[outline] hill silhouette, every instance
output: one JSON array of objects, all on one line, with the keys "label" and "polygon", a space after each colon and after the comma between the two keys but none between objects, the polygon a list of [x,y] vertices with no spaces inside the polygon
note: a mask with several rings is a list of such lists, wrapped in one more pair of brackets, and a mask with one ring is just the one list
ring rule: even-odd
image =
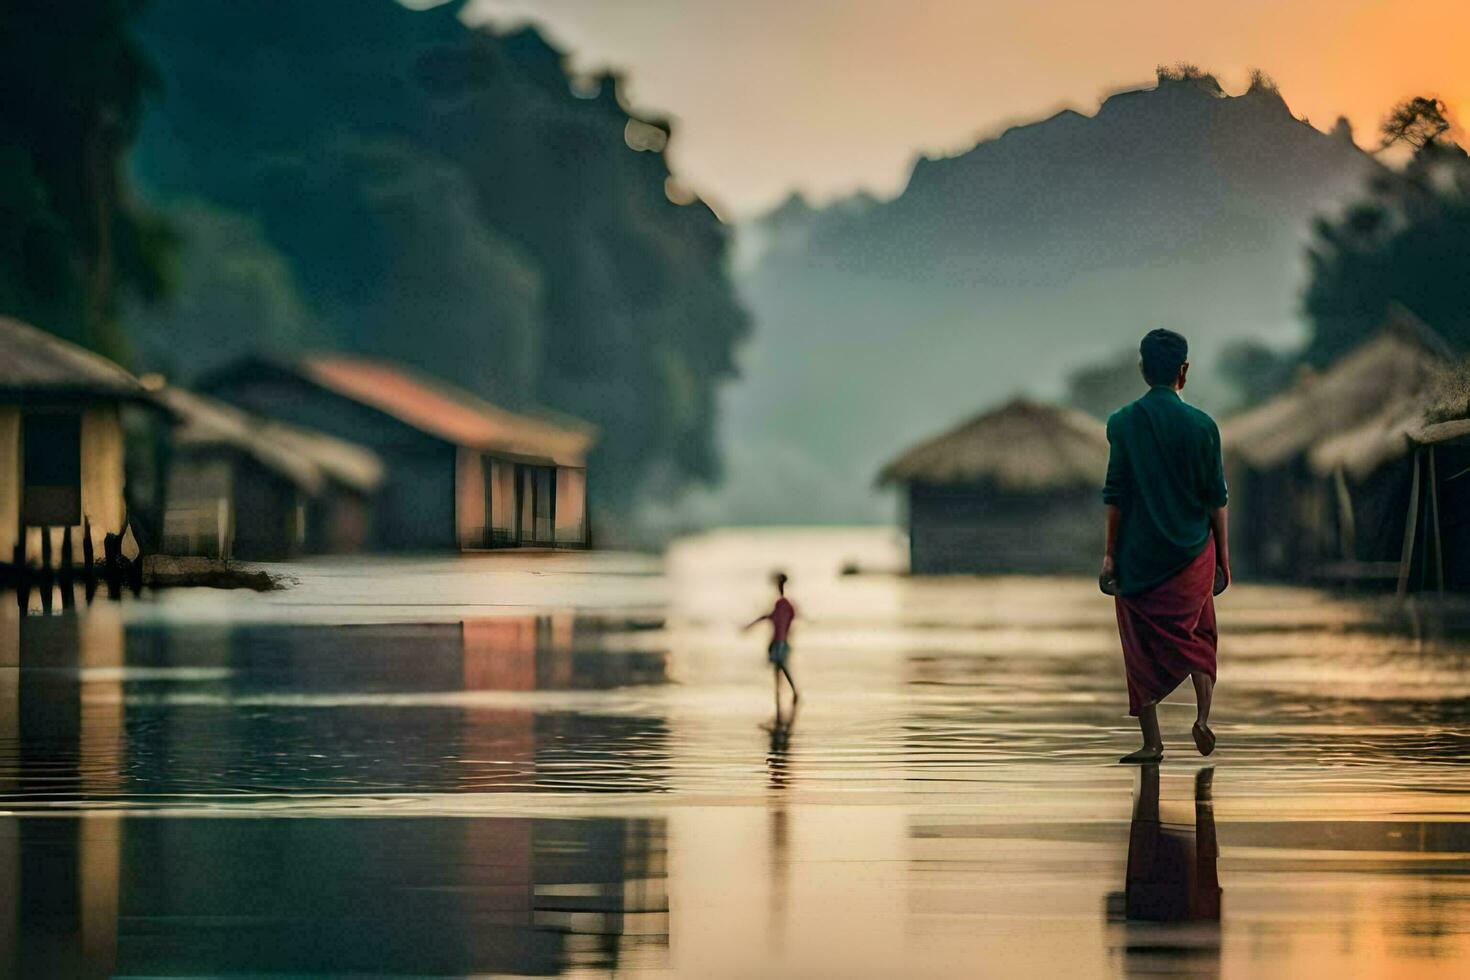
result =
[{"label": "hill silhouette", "polygon": [[873,520],[892,513],[871,487],[878,464],[910,443],[1020,391],[1054,395],[1067,372],[1117,353],[1153,326],[1170,325],[1190,335],[1199,377],[1223,343],[1242,338],[1294,340],[1310,220],[1358,192],[1378,163],[1355,146],[1344,122],[1327,134],[1296,118],[1272,83],[1258,76],[1245,93],[1230,97],[1209,74],[1161,74],[1157,86],[1114,93],[1090,116],[1069,110],[1006,131],[952,157],[918,159],[905,190],[895,200],[850,199],[817,209],[796,198],[744,229],[741,293],[759,324],[741,383],[728,394],[725,428],[732,478],[710,514],[719,519],[756,522]]}]

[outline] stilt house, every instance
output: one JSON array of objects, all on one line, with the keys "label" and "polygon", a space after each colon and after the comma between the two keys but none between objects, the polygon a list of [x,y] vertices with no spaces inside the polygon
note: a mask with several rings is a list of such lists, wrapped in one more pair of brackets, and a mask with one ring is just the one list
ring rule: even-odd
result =
[{"label": "stilt house", "polygon": [[[130,405],[155,410],[149,394],[133,376],[112,361],[16,319],[0,318],[0,563],[25,566],[48,565],[55,568],[69,561],[81,562],[86,553],[102,556],[104,535],[124,535],[126,523],[124,409]],[[82,541],[85,527],[91,540]]]}]

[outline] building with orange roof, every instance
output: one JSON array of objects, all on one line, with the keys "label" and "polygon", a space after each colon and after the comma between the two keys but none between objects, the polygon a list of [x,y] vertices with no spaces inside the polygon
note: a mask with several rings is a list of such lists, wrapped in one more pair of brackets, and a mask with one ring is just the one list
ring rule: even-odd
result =
[{"label": "building with orange roof", "polygon": [[250,357],[205,380],[201,388],[217,398],[261,416],[322,432],[373,451],[383,463],[383,481],[372,501],[368,546],[378,550],[474,550],[498,548],[582,548],[588,545],[586,457],[596,438],[593,428],[577,420],[541,418],[509,411],[453,386],[391,362],[343,354],[313,354],[292,361]]}]

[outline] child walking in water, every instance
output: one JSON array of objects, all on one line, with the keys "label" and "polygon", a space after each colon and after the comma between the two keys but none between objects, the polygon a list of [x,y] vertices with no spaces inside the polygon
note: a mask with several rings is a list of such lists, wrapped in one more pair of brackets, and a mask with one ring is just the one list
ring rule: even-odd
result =
[{"label": "child walking in water", "polygon": [[791,625],[796,616],[795,607],[785,595],[785,588],[788,578],[784,573],[778,572],[773,575],[772,580],[778,592],[778,597],[771,611],[755,619],[743,628],[747,631],[763,621],[769,621],[772,626],[772,636],[768,649],[768,659],[772,666],[775,685],[776,711],[780,716],[780,682],[783,675],[791,689],[793,707],[800,699],[788,666],[790,652],[789,635]]}]

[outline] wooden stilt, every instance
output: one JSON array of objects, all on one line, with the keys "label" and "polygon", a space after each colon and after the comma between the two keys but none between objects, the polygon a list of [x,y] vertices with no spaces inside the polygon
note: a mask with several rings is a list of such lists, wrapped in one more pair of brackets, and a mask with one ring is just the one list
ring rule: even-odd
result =
[{"label": "wooden stilt", "polygon": [[1416,451],[1413,458],[1409,500],[1396,594],[1399,600],[1404,599],[1407,593],[1409,575],[1412,561],[1419,503],[1420,461],[1420,451]]},{"label": "wooden stilt", "polygon": [[1442,594],[1444,590],[1443,538],[1441,532],[1439,507],[1437,490],[1436,457],[1435,446],[1430,446],[1427,451],[1428,459],[1428,482],[1430,517],[1430,531],[1433,535],[1434,547],[1435,579],[1438,592]]},{"label": "wooden stilt", "polygon": [[1339,466],[1334,472],[1334,480],[1339,516],[1339,556],[1342,561],[1350,562],[1356,559],[1356,538],[1355,515],[1352,499],[1343,468]]}]

